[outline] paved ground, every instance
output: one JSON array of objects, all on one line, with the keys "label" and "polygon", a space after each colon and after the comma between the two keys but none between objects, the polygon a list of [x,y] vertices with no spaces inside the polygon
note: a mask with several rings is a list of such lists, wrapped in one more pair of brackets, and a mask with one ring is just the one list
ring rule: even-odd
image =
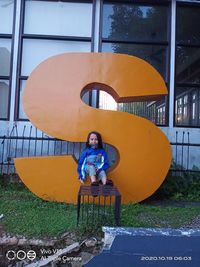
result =
[{"label": "paved ground", "polygon": [[119,267],[126,266],[124,267],[156,266],[160,267],[164,266],[169,267],[185,267],[183,266],[192,267],[196,267],[200,266],[200,230],[184,229],[175,230],[171,229],[137,228],[104,228],[106,241],[106,245],[102,253],[95,257],[88,263],[83,266],[88,267]]}]

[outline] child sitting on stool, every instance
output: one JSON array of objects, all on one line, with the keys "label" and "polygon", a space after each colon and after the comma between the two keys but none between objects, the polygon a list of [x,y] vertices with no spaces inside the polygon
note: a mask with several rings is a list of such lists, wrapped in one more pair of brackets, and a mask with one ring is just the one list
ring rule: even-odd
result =
[{"label": "child sitting on stool", "polygon": [[81,183],[84,183],[85,179],[88,174],[91,180],[91,185],[99,185],[99,182],[102,182],[103,185],[113,185],[112,181],[107,179],[106,172],[106,171],[110,166],[108,161],[108,157],[106,152],[103,148],[102,138],[100,134],[94,131],[89,133],[87,139],[86,143],[86,147],[82,153],[78,162],[78,167],[77,169]]}]

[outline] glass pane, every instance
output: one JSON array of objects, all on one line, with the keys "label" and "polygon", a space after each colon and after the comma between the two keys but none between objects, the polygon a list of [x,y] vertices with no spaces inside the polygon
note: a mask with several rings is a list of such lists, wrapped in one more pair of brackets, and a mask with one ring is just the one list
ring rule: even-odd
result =
[{"label": "glass pane", "polygon": [[200,21],[200,7],[194,6],[193,7],[189,6],[181,7],[177,6],[177,36],[176,38],[178,42],[182,42],[190,44],[194,44],[196,43],[200,44],[200,29],[199,25]]},{"label": "glass pane", "polygon": [[14,1],[8,0],[1,0],[0,3],[0,33],[3,34],[12,34],[13,22],[13,17],[14,5]]},{"label": "glass pane", "polygon": [[0,118],[2,119],[6,119],[8,116],[8,109],[9,87],[9,81],[1,80],[0,81],[0,102],[1,100],[0,107]]},{"label": "glass pane", "polygon": [[110,52],[127,54],[131,55],[136,56],[143,59],[149,63],[157,69],[157,70],[163,77],[167,82],[167,73],[166,64],[167,50],[165,46],[155,45],[147,45],[141,44],[143,45],[129,44],[108,43],[103,43],[102,46],[102,51],[105,52]]},{"label": "glass pane", "polygon": [[88,105],[89,105],[90,100],[90,96],[89,92],[85,92],[87,93],[84,93],[82,97],[82,101]]},{"label": "glass pane", "polygon": [[184,88],[178,87],[177,89],[176,87],[175,98],[175,124],[177,125],[190,126],[199,126],[200,124],[200,108],[199,110],[200,104],[200,88],[193,88],[187,87],[189,88]]},{"label": "glass pane", "polygon": [[99,94],[99,109],[112,110],[117,110],[117,104],[113,97],[111,95],[104,91],[100,91]]},{"label": "glass pane", "polygon": [[161,101],[138,102],[124,103],[116,103],[116,102],[112,96],[107,93],[103,91],[100,91],[99,102],[99,108],[101,109],[112,110],[116,110],[130,113],[138,116],[143,117],[157,124],[161,125],[165,125],[166,123],[166,99],[164,96]]},{"label": "glass pane", "polygon": [[156,124],[162,125],[166,125],[166,111],[167,109],[166,104],[167,99],[168,98],[164,97],[159,101],[137,102],[126,103],[122,103],[118,104],[118,110],[120,111],[124,111],[138,116],[143,117],[151,121]]},{"label": "glass pane", "polygon": [[23,43],[22,64],[21,75],[28,76],[35,67],[40,63],[46,59],[52,56],[67,52],[90,52],[91,50],[91,43],[89,42],[66,41],[57,41],[47,40],[29,39],[25,39]]},{"label": "glass pane", "polygon": [[9,76],[10,72],[10,67],[11,51],[11,40],[7,39],[0,39],[0,75],[5,76]]},{"label": "glass pane", "polygon": [[28,119],[28,118],[25,113],[23,108],[22,97],[26,82],[27,81],[23,80],[20,82],[20,89],[19,104],[19,110],[18,108],[19,112],[19,116],[18,114],[19,119]]},{"label": "glass pane", "polygon": [[199,83],[200,85],[200,48],[194,48],[182,47],[178,46],[177,48],[176,61],[177,59],[176,66],[176,81],[182,83],[188,83],[186,82],[195,83]]},{"label": "glass pane", "polygon": [[91,37],[92,21],[92,4],[88,3],[77,3],[57,1],[26,1],[24,30],[24,33],[34,34],[53,35],[77,36],[83,37]]},{"label": "glass pane", "polygon": [[145,40],[150,41],[167,41],[167,37],[168,7],[164,6],[153,6],[126,4],[105,4],[103,8],[103,38],[107,38],[113,40],[119,40],[123,41],[127,40],[132,41],[136,40],[143,41]]}]

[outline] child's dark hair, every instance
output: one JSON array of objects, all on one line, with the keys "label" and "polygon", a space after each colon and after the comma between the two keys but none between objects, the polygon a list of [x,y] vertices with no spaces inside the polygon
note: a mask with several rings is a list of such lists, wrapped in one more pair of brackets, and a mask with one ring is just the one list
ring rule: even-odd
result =
[{"label": "child's dark hair", "polygon": [[87,137],[86,146],[86,148],[89,148],[90,147],[89,140],[91,134],[95,134],[97,136],[98,144],[98,148],[103,148],[103,144],[101,134],[95,131],[93,131],[89,133]]}]

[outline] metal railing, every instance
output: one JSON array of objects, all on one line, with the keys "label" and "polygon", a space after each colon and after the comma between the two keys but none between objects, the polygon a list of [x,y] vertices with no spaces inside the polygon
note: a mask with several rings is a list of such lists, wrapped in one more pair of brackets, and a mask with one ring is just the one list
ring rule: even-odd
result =
[{"label": "metal railing", "polygon": [[[13,126],[13,127],[8,135],[0,136],[0,174],[16,174],[13,158],[30,157],[51,156],[66,155],[70,155],[74,156],[77,161],[80,155],[80,154],[85,147],[85,142],[71,142],[65,141],[50,137],[32,126],[28,127],[24,126],[20,135],[17,126]],[[104,144],[106,145],[104,147],[108,154],[112,165],[115,161],[115,157],[116,151],[112,146]]]},{"label": "metal railing", "polygon": [[[85,147],[85,143],[75,142],[69,142],[50,137],[32,126],[28,127],[24,126],[22,130],[22,127],[20,135],[16,124],[7,135],[0,136],[0,174],[14,174],[16,173],[13,160],[14,158],[23,157],[53,156],[64,155],[73,155],[77,160],[79,157],[81,152]],[[179,174],[187,172],[195,172],[200,173],[200,167],[199,169],[200,161],[199,162],[200,154],[200,143],[190,143],[190,132],[184,132],[180,133],[176,132],[175,141],[171,143],[172,147],[173,155],[173,162],[170,171],[179,173]],[[105,148],[108,154],[111,164],[112,165],[116,160],[117,151],[110,145],[105,145]]]},{"label": "metal railing", "polygon": [[181,134],[176,131],[175,142],[171,142],[173,154],[173,161],[170,170],[171,172],[180,173],[188,173],[186,172],[200,173],[200,163],[199,159],[200,151],[200,143],[191,143],[190,140],[190,132],[185,132],[184,130]]}]

